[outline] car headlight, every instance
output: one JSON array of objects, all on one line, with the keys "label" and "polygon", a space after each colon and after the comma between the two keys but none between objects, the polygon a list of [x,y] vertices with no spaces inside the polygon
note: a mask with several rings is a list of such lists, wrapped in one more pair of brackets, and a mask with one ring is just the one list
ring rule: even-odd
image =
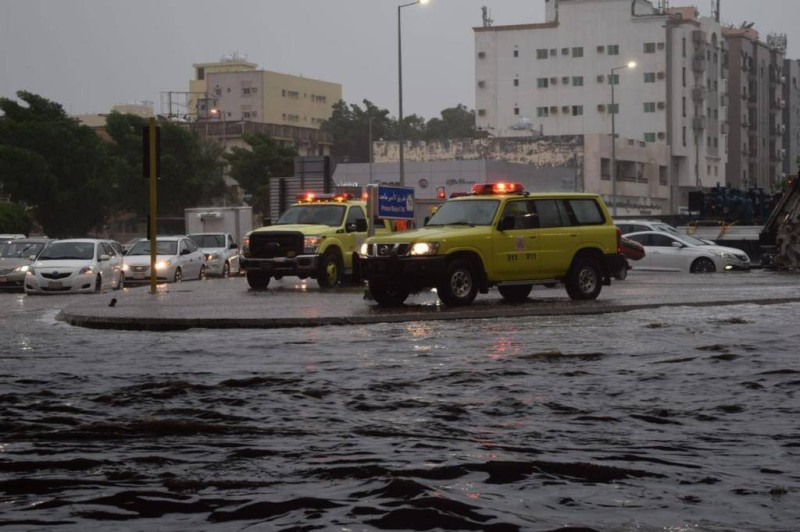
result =
[{"label": "car headlight", "polygon": [[221,258],[221,254],[218,252],[214,252],[216,253],[212,253],[206,256],[206,260],[210,261],[217,260]]},{"label": "car headlight", "polygon": [[712,251],[712,253],[723,259],[733,259],[734,255],[728,252],[724,251]]},{"label": "car headlight", "polygon": [[36,274],[35,270],[33,266],[29,266],[26,272],[26,276],[33,276]]},{"label": "car headlight", "polygon": [[130,266],[127,264],[123,264],[122,267],[122,271],[125,272],[129,271],[130,270]]},{"label": "car headlight", "polygon": [[14,272],[23,273],[27,273],[30,269],[31,271],[31,266],[29,265],[21,265],[23,266],[19,266],[14,269]]},{"label": "car headlight", "polygon": [[162,260],[164,261],[160,261],[156,262],[155,266],[156,270],[161,270],[169,268],[171,264],[171,260]]},{"label": "car headlight", "polygon": [[304,236],[304,254],[312,254],[316,253],[319,246],[324,237],[320,236]]},{"label": "car headlight", "polygon": [[439,245],[438,243],[418,242],[411,246],[410,254],[413,256],[419,256],[434,255],[438,253]]},{"label": "car headlight", "polygon": [[359,251],[361,256],[367,256],[368,254],[368,252],[369,244],[365,243],[364,242],[361,246]]}]

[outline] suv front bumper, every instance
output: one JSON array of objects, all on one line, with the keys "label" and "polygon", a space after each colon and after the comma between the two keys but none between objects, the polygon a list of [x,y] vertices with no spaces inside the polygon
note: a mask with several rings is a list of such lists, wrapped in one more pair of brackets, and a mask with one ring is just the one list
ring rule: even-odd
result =
[{"label": "suv front bumper", "polygon": [[359,273],[362,279],[367,280],[385,281],[414,288],[433,287],[444,276],[446,269],[446,258],[442,256],[433,256],[429,257],[359,257]]},{"label": "suv front bumper", "polygon": [[273,258],[262,258],[240,257],[240,266],[246,270],[251,271],[259,271],[272,275],[301,276],[308,277],[318,272],[319,266],[319,255],[300,255],[290,258],[279,257]]}]

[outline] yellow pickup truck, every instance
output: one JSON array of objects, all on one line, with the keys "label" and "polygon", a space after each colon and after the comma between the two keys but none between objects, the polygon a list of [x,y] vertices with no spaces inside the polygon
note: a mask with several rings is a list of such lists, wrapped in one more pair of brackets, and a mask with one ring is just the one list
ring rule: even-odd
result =
[{"label": "yellow pickup truck", "polygon": [[474,184],[471,194],[449,200],[442,204],[423,229],[371,237],[361,246],[359,260],[361,277],[366,279],[373,299],[381,306],[401,306],[410,293],[435,287],[440,301],[449,306],[470,305],[478,293],[487,293],[490,287],[496,287],[503,298],[510,301],[525,301],[535,284],[552,285],[563,283],[570,298],[579,300],[597,298],[602,286],[610,284],[611,278],[625,266],[620,244],[620,236],[602,199],[594,193],[527,193],[519,183]]},{"label": "yellow pickup truck", "polygon": [[[355,199],[351,194],[325,194],[305,193],[297,197],[297,201],[284,212],[275,224],[252,230],[244,239],[240,264],[245,269],[249,286],[254,289],[266,289],[271,278],[279,279],[285,276],[296,276],[302,279],[313,277],[321,288],[332,288],[338,286],[346,274],[358,278],[358,249],[366,238],[369,227],[365,201]],[[389,220],[377,219],[375,230],[376,235],[392,232]]]}]

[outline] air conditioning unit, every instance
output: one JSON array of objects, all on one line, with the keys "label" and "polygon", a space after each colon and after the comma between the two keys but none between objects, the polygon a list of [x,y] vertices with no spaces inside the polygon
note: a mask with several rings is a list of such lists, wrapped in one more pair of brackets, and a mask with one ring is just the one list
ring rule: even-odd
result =
[{"label": "air conditioning unit", "polygon": [[486,82],[483,80],[482,80],[478,82],[478,87],[481,88],[485,88]]},{"label": "air conditioning unit", "polygon": [[550,79],[550,83],[553,85],[557,85],[558,83],[558,78],[556,77],[551,77]]},{"label": "air conditioning unit", "polygon": [[598,75],[597,78],[596,77],[598,83],[602,83],[604,81],[605,77],[604,75]]},{"label": "air conditioning unit", "polygon": [[694,43],[705,43],[706,41],[706,35],[704,31],[700,30],[693,30],[692,33],[692,39]]},{"label": "air conditioning unit", "polygon": [[662,109],[662,110],[666,108],[666,103],[662,101],[659,101],[657,104],[658,109]]},{"label": "air conditioning unit", "polygon": [[561,80],[561,81],[563,85],[568,85],[570,80],[569,76],[563,76]]},{"label": "air conditioning unit", "polygon": [[657,74],[657,78],[659,79],[663,79],[666,77],[666,73],[663,71],[659,71]]},{"label": "air conditioning unit", "polygon": [[605,112],[606,109],[606,105],[604,104],[598,104],[597,107],[598,112]]},{"label": "air conditioning unit", "polygon": [[566,105],[564,106],[562,106],[562,113],[567,114],[569,113],[570,109],[570,107]]},{"label": "air conditioning unit", "polygon": [[597,48],[597,52],[599,53],[603,53],[605,50],[605,46],[601,45],[598,45]]},{"label": "air conditioning unit", "polygon": [[666,138],[666,136],[665,132],[658,132],[657,137],[659,138],[657,139],[662,139],[662,140]]},{"label": "air conditioning unit", "polygon": [[484,59],[486,55],[485,52],[481,51],[482,52],[478,52],[478,55],[477,53],[479,59]]},{"label": "air conditioning unit", "polygon": [[558,106],[551,106],[550,109],[550,113],[555,114],[559,113],[558,112]]},{"label": "air conditioning unit", "polygon": [[729,132],[729,126],[728,122],[722,122],[720,128],[721,135],[722,134],[728,134]]}]

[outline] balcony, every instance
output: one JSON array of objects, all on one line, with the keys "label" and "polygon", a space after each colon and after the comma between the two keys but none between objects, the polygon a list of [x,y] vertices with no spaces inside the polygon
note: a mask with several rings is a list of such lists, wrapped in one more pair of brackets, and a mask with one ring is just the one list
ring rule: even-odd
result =
[{"label": "balcony", "polygon": [[706,61],[705,57],[697,56],[692,61],[692,69],[696,72],[701,72],[705,71],[706,67]]},{"label": "balcony", "polygon": [[692,89],[692,97],[694,101],[698,102],[704,100],[706,96],[707,91],[704,86],[697,86]]},{"label": "balcony", "polygon": [[698,130],[704,130],[707,126],[707,119],[704,115],[694,116],[692,123],[693,129]]}]

